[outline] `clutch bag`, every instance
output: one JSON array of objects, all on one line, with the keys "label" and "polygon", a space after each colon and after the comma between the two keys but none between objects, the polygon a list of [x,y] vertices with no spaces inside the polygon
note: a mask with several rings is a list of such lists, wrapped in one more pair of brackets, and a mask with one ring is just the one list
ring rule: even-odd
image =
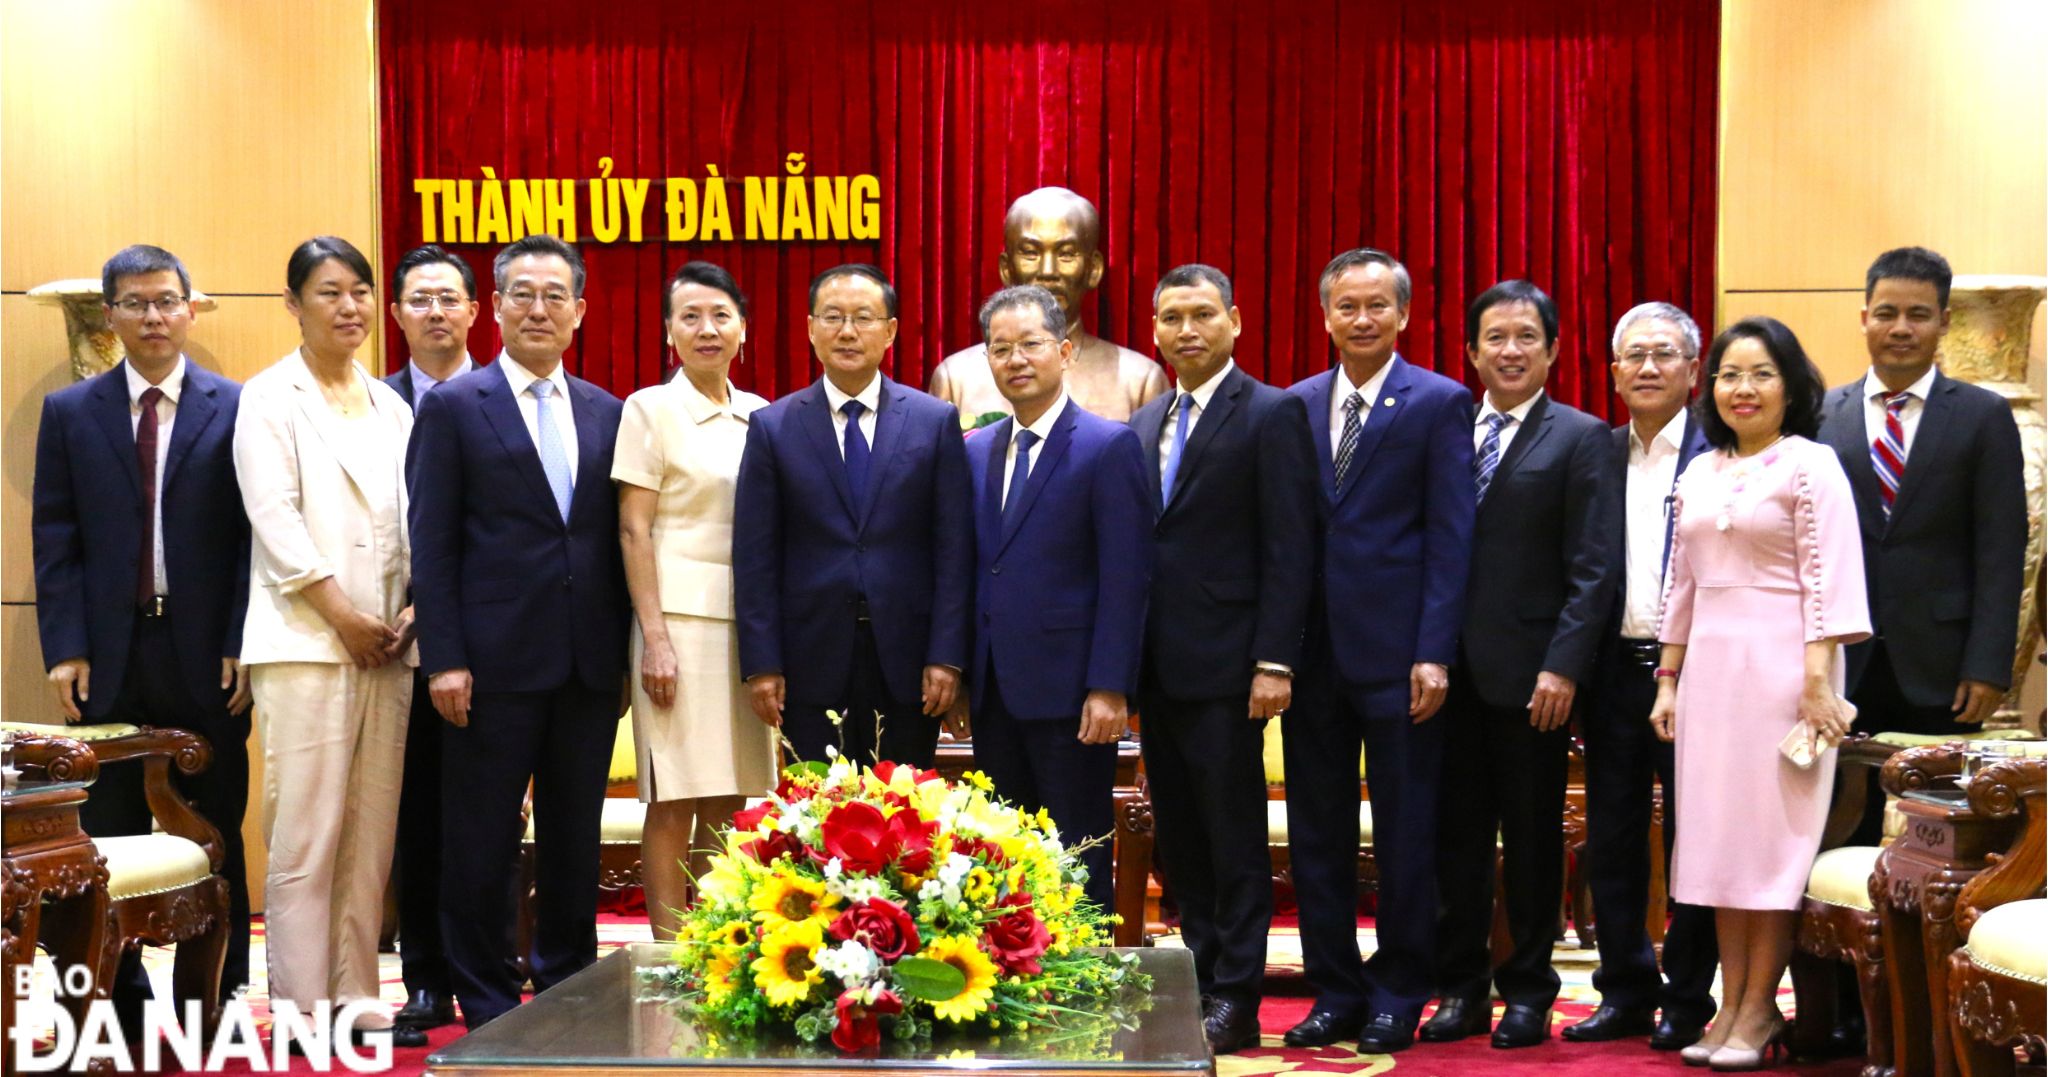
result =
[{"label": "clutch bag", "polygon": [[[1782,756],[1801,769],[1811,769],[1821,756],[1836,746],[1837,739],[1823,734],[1814,734],[1804,721],[1796,722],[1777,747]],[[1857,710],[1856,706],[1838,694],[1836,698],[1837,705],[1847,716],[1849,722],[1853,723]]]}]

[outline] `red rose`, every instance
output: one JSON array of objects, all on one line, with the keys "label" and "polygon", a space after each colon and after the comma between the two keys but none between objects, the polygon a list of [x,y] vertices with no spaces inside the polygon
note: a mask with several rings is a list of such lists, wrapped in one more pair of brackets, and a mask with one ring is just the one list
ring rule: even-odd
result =
[{"label": "red rose", "polygon": [[841,941],[858,941],[884,962],[891,962],[920,948],[921,941],[912,918],[902,906],[882,898],[869,898],[851,906],[840,914],[828,928],[828,934]]},{"label": "red rose", "polygon": [[905,808],[888,818],[888,842],[894,846],[894,856],[902,871],[915,875],[922,875],[930,869],[932,857],[932,843],[938,831],[938,821],[921,819],[915,810]]},{"label": "red rose", "polygon": [[893,857],[893,844],[888,839],[888,825],[881,812],[870,804],[856,801],[838,805],[826,816],[821,829],[823,851],[828,858],[838,858],[844,871],[859,874],[877,875]]},{"label": "red rose", "polygon": [[776,812],[774,801],[764,800],[751,807],[744,808],[733,815],[732,826],[739,832],[754,832],[761,822]]},{"label": "red rose", "polygon": [[743,843],[739,848],[741,852],[763,865],[771,864],[778,856],[787,855],[794,859],[803,852],[803,847],[793,835],[783,832],[774,832],[767,836]]},{"label": "red rose", "polygon": [[981,859],[988,867],[999,868],[1007,866],[1008,861],[1000,846],[994,842],[981,838],[963,838],[955,836],[954,851],[960,854]]},{"label": "red rose", "polygon": [[1045,951],[1051,941],[1049,932],[1031,908],[1032,900],[1028,894],[1014,893],[995,903],[996,908],[1012,908],[1016,910],[1000,917],[988,925],[983,938],[983,946],[1007,974],[1037,975],[1042,971],[1037,957]]},{"label": "red rose", "polygon": [[880,992],[872,1003],[861,1003],[851,991],[841,994],[836,1003],[837,1024],[832,1034],[832,1041],[843,1053],[858,1053],[878,1048],[880,1041],[879,1016],[900,1014],[903,1005],[895,993],[884,990]]},{"label": "red rose", "polygon": [[892,783],[894,773],[900,769],[910,773],[914,784],[941,777],[935,770],[921,769],[887,760],[880,760],[872,768],[875,775],[885,784]]}]

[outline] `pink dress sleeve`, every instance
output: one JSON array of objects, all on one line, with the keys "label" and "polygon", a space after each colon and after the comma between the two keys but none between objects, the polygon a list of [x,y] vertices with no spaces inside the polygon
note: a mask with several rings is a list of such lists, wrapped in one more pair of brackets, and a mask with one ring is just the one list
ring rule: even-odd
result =
[{"label": "pink dress sleeve", "polygon": [[1684,523],[1684,484],[1682,480],[1674,490],[1670,547],[1665,570],[1664,591],[1660,614],[1658,638],[1661,643],[1684,645],[1688,641],[1692,620],[1695,580],[1683,537]]},{"label": "pink dress sleeve", "polygon": [[1850,485],[1835,453],[1824,446],[1812,445],[1795,472],[1794,536],[1797,566],[1802,592],[1803,638],[1808,642],[1835,639],[1844,644],[1860,642],[1871,635],[1859,522]]}]

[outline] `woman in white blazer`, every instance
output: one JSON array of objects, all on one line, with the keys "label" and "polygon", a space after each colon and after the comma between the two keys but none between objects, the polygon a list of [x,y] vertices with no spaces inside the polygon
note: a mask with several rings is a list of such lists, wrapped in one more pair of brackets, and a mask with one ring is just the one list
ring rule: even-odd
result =
[{"label": "woman in white blazer", "polygon": [[[397,393],[359,368],[354,357],[376,316],[370,264],[356,248],[335,237],[317,237],[297,247],[288,264],[285,303],[301,325],[302,345],[247,382],[233,444],[238,477],[252,531],[251,582],[242,658],[250,673],[264,756],[263,827],[270,851],[266,879],[267,964],[271,999],[290,999],[306,1011],[323,998],[339,1007],[380,996],[376,946],[384,890],[392,856],[413,665],[404,461],[413,413]],[[348,1032],[392,1036],[396,1046],[424,1045],[424,1032],[392,1028],[390,1015],[373,1011]]]}]

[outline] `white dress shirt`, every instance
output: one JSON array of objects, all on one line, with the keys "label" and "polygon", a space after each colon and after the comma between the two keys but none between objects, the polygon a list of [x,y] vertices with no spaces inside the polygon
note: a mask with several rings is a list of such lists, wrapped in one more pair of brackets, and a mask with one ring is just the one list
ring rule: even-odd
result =
[{"label": "white dress shirt", "polygon": [[[1059,397],[1035,422],[1027,426],[1019,426],[1020,430],[1028,430],[1039,437],[1032,447],[1030,466],[1034,471],[1042,460],[1047,441],[1058,419],[1068,404],[1068,397],[1063,387]],[[1018,442],[1017,431],[1013,431],[1006,450],[1004,472],[1005,478],[999,507],[1007,504],[1011,485],[1016,473]]]},{"label": "white dress shirt", "polygon": [[154,594],[161,596],[168,595],[162,512],[163,480],[176,412],[185,373],[186,359],[181,353],[171,371],[154,387],[129,363],[123,363],[130,404],[131,433],[139,433],[142,394],[151,387],[160,389],[163,395],[157,403],[156,479],[152,507]]},{"label": "white dress shirt", "polygon": [[[550,415],[556,425],[567,460],[572,488],[576,480],[579,467],[578,443],[566,374],[559,361],[546,379],[555,386],[549,407]],[[520,363],[510,359],[508,354],[501,352],[497,361],[503,370],[520,409],[524,423],[537,451],[539,447],[538,400],[529,389],[539,379]]]},{"label": "white dress shirt", "polygon": [[[1363,401],[1358,414],[1361,430],[1369,418],[1369,414],[1379,399],[1379,395],[1395,357],[1390,357],[1362,387],[1353,387],[1341,362],[1336,366],[1330,402],[1330,455],[1335,460],[1341,446],[1345,415],[1345,401],[1354,390],[1360,393]],[[1391,403],[1391,397],[1386,402]]]},{"label": "white dress shirt", "polygon": [[876,430],[881,377],[878,372],[857,395],[850,396],[840,391],[829,378],[820,378],[829,405],[836,442],[844,460],[846,427],[849,418],[841,409],[850,400],[857,400],[865,406],[859,418],[860,430],[871,451],[873,450]]},{"label": "white dress shirt", "polygon": [[[416,361],[408,361],[407,369],[414,400],[418,401],[428,392],[443,383],[443,380],[436,379],[421,368]],[[461,363],[446,381],[467,374],[474,369],[474,361],[466,352]]]},{"label": "white dress shirt", "polygon": [[[1181,395],[1191,395],[1193,399],[1188,425],[1188,438],[1191,442],[1196,427],[1221,384],[1234,368],[1234,359],[1227,359],[1222,368],[1198,388],[1182,391]],[[1185,405],[1176,396],[1175,403],[1166,411],[1166,420],[1159,439],[1160,474],[1163,485],[1178,426],[1177,409]]]},{"label": "white dress shirt", "polygon": [[1486,437],[1489,427],[1487,420],[1490,415],[1503,414],[1510,420],[1500,429],[1498,442],[1500,459],[1504,460],[1514,437],[1524,423],[1529,412],[1544,393],[1539,389],[1537,393],[1505,413],[1501,412],[1494,406],[1489,393],[1482,393],[1473,433],[1473,445],[1476,457]]},{"label": "white dress shirt", "polygon": [[[1931,366],[1924,374],[1905,390],[1910,397],[1900,410],[1903,448],[1909,460],[1918,424],[1935,379],[1936,367]],[[1863,381],[1863,393],[1865,404],[1866,443],[1875,442],[1884,432],[1886,407],[1881,395],[1890,391],[1873,369]]]},{"label": "white dress shirt", "polygon": [[1682,409],[1645,446],[1632,423],[1629,428],[1629,450],[1625,503],[1625,596],[1620,635],[1633,639],[1655,639],[1658,633],[1665,561],[1665,543],[1686,420]]}]

